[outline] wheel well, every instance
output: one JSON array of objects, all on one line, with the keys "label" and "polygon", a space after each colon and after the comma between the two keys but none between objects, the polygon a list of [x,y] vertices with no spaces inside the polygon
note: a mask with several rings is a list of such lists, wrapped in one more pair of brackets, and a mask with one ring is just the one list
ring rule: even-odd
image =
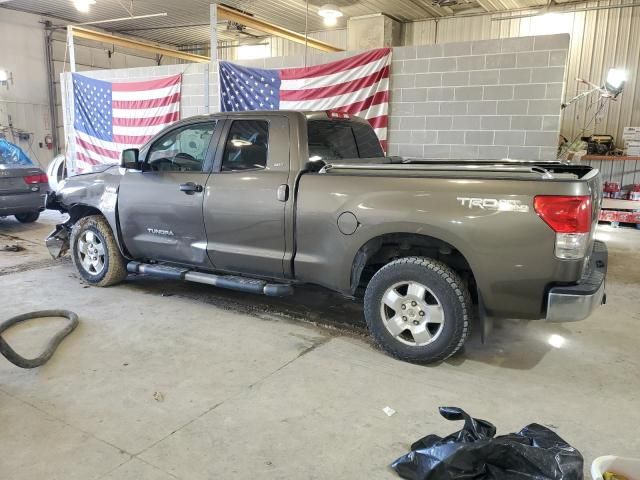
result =
[{"label": "wheel well", "polygon": [[94,215],[99,215],[105,217],[100,210],[94,207],[89,206],[85,205],[75,205],[69,209],[69,213],[71,222],[76,223],[80,219],[87,216]]},{"label": "wheel well", "polygon": [[423,235],[402,233],[393,233],[380,236],[370,240],[359,249],[353,262],[351,272],[351,289],[353,294],[358,297],[362,297],[369,282],[378,270],[388,263],[396,259],[411,256],[420,256],[432,258],[441,261],[451,268],[460,276],[467,286],[473,301],[477,303],[477,289],[475,279],[469,263],[462,253],[450,244],[437,238]]}]

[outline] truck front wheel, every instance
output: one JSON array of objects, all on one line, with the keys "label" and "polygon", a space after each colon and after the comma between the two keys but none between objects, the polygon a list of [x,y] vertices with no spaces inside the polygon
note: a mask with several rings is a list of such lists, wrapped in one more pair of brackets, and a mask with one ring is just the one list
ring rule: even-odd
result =
[{"label": "truck front wheel", "polygon": [[113,233],[106,220],[97,214],[80,219],[73,227],[71,234],[71,249],[73,262],[83,279],[90,284],[102,287],[113,285],[125,279],[127,275],[126,263],[119,250]]},{"label": "truck front wheel", "polygon": [[382,349],[397,358],[405,361],[430,363],[444,360],[460,349],[469,335],[471,308],[470,295],[459,276],[444,263],[425,257],[406,257],[391,262],[379,270],[373,277],[367,286],[364,302],[364,311],[368,327],[373,338]]}]

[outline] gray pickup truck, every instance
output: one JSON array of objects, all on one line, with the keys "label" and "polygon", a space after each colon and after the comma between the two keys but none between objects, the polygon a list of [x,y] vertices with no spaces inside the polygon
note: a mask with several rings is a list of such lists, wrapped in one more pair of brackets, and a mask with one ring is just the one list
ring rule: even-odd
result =
[{"label": "gray pickup truck", "polygon": [[372,129],[364,120],[329,114],[278,111],[230,113],[190,118],[170,126],[140,149],[124,150],[121,165],[105,167],[100,172],[69,177],[58,192],[48,197],[47,207],[69,213],[69,221],[57,227],[46,242],[55,258],[69,249],[78,271],[88,283],[104,287],[124,280],[128,273],[191,281],[260,294],[279,296],[290,294],[297,283],[317,284],[351,297],[363,299],[366,321],[373,338],[383,349],[402,360],[426,362],[442,360],[456,352],[467,339],[472,318],[512,318],[572,321],[586,318],[604,299],[607,252],[604,244],[593,240],[602,196],[599,172],[588,166],[507,160],[491,162],[434,162],[386,158]]}]

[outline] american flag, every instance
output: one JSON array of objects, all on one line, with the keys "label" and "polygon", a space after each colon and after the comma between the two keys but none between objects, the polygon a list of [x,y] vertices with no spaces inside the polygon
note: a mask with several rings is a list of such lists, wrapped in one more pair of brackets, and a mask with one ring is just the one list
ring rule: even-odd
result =
[{"label": "american flag", "polygon": [[346,59],[311,67],[282,69],[266,69],[250,68],[226,62],[219,62],[221,105],[222,111],[268,110],[328,111],[346,113],[367,119],[374,129],[385,151],[387,144],[389,81],[391,54],[391,48],[383,48],[362,53]]},{"label": "american flag", "polygon": [[75,162],[73,170],[78,173],[90,171],[97,165],[118,163],[122,149],[138,147],[145,143],[163,128],[179,119],[180,101],[181,75],[172,76],[154,80],[135,82],[110,82],[98,80],[74,73],[72,76],[74,100],[74,133]]}]

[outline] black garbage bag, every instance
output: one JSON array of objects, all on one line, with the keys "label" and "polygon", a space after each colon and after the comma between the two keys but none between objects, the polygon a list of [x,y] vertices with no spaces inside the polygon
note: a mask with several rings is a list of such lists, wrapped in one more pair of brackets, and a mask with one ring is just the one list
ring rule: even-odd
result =
[{"label": "black garbage bag", "polygon": [[413,444],[409,453],[397,459],[391,466],[402,478],[416,480],[583,480],[583,458],[579,451],[571,446],[551,430],[538,424],[530,424],[517,433],[495,437],[496,427],[488,421],[473,418],[460,408],[454,407],[439,407],[440,414],[447,420],[464,420],[465,424],[462,429],[443,438],[436,435],[428,435]]}]

